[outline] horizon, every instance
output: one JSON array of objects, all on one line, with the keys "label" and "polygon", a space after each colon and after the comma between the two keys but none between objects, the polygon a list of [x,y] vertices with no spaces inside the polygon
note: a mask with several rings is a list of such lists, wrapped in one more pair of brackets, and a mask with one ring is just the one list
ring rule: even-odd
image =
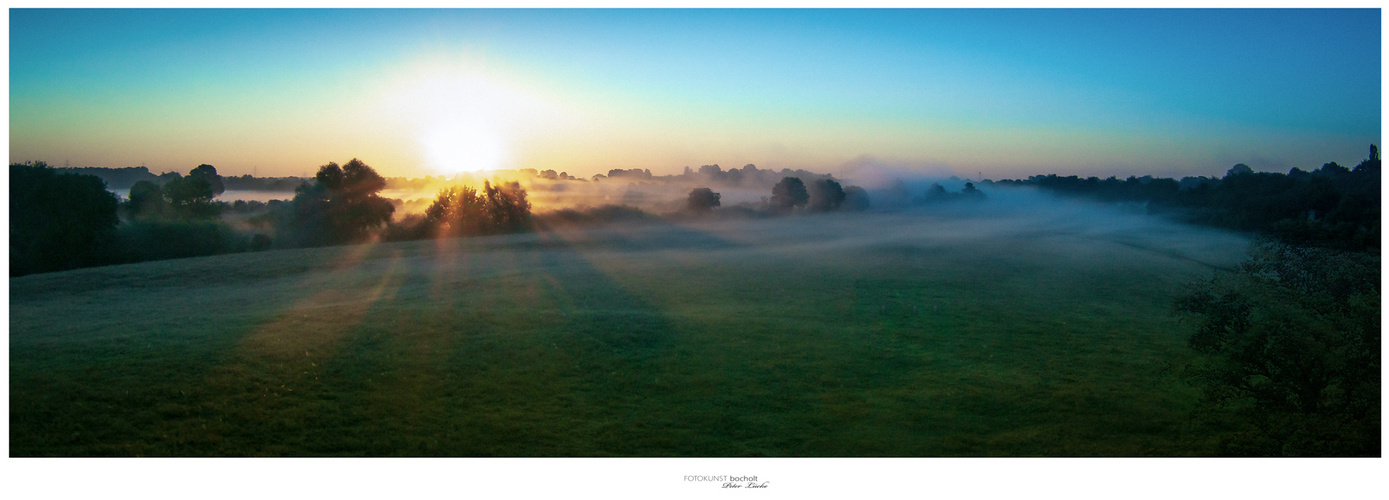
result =
[{"label": "horizon", "polygon": [[320,164],[358,158],[390,177],[448,176],[476,170],[551,169],[584,178],[613,169],[648,169],[660,176],[706,165],[810,170],[845,177],[880,171],[942,177],[1022,178],[1047,174],[1090,176],[1217,176],[1238,162],[1260,171],[1313,170],[1330,161],[1352,166],[1380,141],[1380,18],[1378,9],[1123,10],[969,9],[534,10],[186,9],[11,9],[10,161],[115,168],[144,165],[157,174],[211,163],[223,176],[311,176]]}]

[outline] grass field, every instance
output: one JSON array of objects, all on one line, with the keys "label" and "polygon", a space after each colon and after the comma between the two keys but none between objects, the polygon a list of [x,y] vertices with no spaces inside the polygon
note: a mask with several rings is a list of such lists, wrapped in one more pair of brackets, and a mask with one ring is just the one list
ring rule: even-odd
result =
[{"label": "grass field", "polygon": [[866,214],[565,230],[499,237],[265,252],[88,269],[10,279],[10,447],[13,456],[1158,456],[1210,454],[1214,439],[1187,423],[1197,395],[1175,372],[1189,354],[1170,302],[1182,283],[1239,261],[1246,242],[1239,236],[1077,206],[1069,211],[996,215]]}]

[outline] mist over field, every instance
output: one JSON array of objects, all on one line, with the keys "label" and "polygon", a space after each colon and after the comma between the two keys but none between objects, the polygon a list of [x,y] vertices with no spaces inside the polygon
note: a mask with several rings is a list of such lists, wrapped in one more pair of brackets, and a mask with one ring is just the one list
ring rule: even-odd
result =
[{"label": "mist over field", "polygon": [[1170,313],[1170,298],[1182,283],[1237,263],[1248,240],[1240,235],[1164,221],[1096,204],[1054,200],[1031,191],[996,189],[983,202],[867,212],[556,228],[521,234],[264,252],[91,268],[11,278],[12,453],[19,455],[129,455],[766,456],[1177,455],[1205,453],[1206,438],[1181,427],[1194,396],[1169,370],[1185,347]]}]

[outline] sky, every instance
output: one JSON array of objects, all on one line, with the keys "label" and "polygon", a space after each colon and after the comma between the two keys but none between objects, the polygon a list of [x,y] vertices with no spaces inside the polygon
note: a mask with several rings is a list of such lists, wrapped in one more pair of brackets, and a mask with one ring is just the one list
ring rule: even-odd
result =
[{"label": "sky", "polygon": [[715,163],[724,167],[799,168],[850,176],[867,167],[1000,179],[1048,173],[1087,175],[1220,175],[1237,162],[1264,171],[1312,170],[1331,160],[1353,167],[1381,137],[1380,11],[1376,10],[1037,10],[841,9],[699,10],[157,10],[10,9],[9,14],[10,162],[45,161],[54,166],[146,167],[157,173],[213,164],[222,175],[312,175],[319,165],[359,158],[386,176],[449,175],[453,172],[521,168],[552,169],[584,177],[616,168],[645,168],[659,175]]}]

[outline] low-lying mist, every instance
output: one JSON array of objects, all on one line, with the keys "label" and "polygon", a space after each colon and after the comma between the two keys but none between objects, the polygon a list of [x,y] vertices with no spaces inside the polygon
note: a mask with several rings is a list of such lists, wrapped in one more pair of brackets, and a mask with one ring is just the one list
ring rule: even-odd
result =
[{"label": "low-lying mist", "polygon": [[[1147,214],[1139,207],[1056,198],[1030,187],[980,187],[983,197],[951,199],[935,202],[903,200],[896,203],[878,203],[892,194],[880,186],[869,190],[873,206],[864,212],[798,213],[771,217],[720,217],[718,213],[680,218],[675,223],[653,218],[627,223],[621,222],[583,229],[559,229],[568,240],[599,243],[616,239],[645,242],[642,248],[656,247],[725,252],[730,256],[744,253],[839,257],[897,252],[923,256],[963,251],[994,255],[1034,253],[1073,261],[1146,258],[1173,259],[1208,269],[1228,269],[1242,258],[1250,238],[1238,233],[1187,224]],[[909,186],[928,186],[939,182],[948,192],[958,192],[967,181],[944,179],[919,179],[903,183]]]}]

